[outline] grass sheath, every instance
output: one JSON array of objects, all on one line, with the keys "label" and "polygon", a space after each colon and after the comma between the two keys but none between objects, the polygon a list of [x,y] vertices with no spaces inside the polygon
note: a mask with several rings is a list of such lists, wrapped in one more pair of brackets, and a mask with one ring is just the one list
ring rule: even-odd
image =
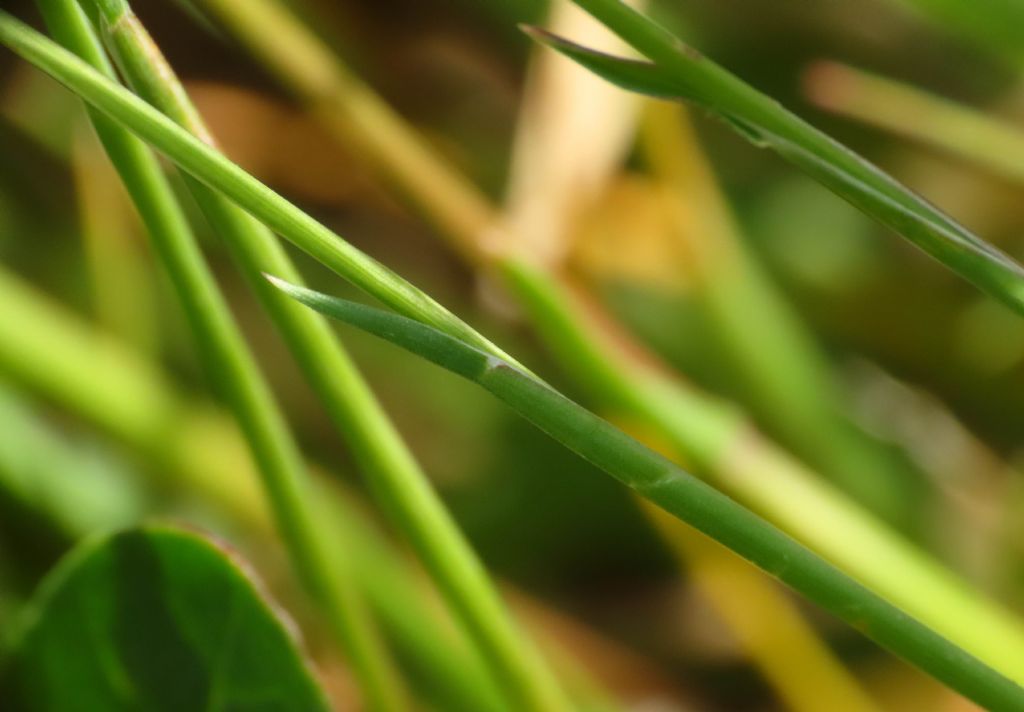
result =
[{"label": "grass sheath", "polygon": [[994,710],[1024,710],[1024,689],[883,599],[742,506],[512,364],[421,323],[396,314],[336,298],[271,278],[278,287],[307,306],[393,343],[483,387],[544,432],[668,512],[726,546],[852,625],[880,644],[929,673],[978,704]]},{"label": "grass sheath", "polygon": [[893,178],[707,58],[640,13],[618,0],[573,0],[613,31],[651,62],[626,60],[597,52],[537,29],[526,29],[533,36],[601,76],[625,89],[665,99],[687,100],[723,120],[754,145],[769,148],[877,221],[893,229],[967,280],[1020,313],[1024,313],[1024,267],[906,188]]},{"label": "grass sheath", "polygon": [[[140,213],[157,252],[172,281],[193,330],[212,381],[219,386],[230,405],[252,451],[270,505],[297,572],[316,604],[324,612],[332,633],[352,663],[368,705],[377,710],[399,710],[398,685],[361,599],[350,579],[331,564],[331,552],[313,511],[308,478],[297,446],[211,275],[184,215],[155,157],[142,142],[98,112],[90,111],[98,135]],[[114,75],[82,9],[72,0],[39,0],[40,9],[56,37],[110,77]]]},{"label": "grass sheath", "polygon": [[[422,470],[325,321],[276,290],[261,277],[262,270],[280,273],[297,280],[299,274],[271,231],[222,195],[192,178],[187,184],[214,229],[226,241],[342,435],[346,438],[378,499],[407,536],[497,679],[502,681],[510,698],[523,709],[552,710],[564,707],[558,685],[533,647],[525,640],[506,611],[485,570],[447,512]],[[210,146],[214,141],[181,84],[128,4],[122,0],[95,2],[104,36],[125,78],[144,99]]]}]

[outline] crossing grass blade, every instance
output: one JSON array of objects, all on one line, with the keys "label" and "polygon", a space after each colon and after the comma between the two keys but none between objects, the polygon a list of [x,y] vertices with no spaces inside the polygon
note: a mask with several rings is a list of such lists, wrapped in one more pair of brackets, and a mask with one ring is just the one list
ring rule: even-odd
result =
[{"label": "crossing grass blade", "polygon": [[872,639],[983,706],[994,709],[1024,710],[1024,689],[898,609],[739,504],[514,365],[433,328],[400,315],[322,294],[269,277],[283,291],[311,308],[380,337],[482,386],[546,433],[661,508],[723,544],[858,629]]},{"label": "crossing grass blade", "polygon": [[[310,480],[297,445],[252,353],[248,348],[200,250],[186,218],[154,155],[141,141],[99,112],[89,111],[95,130],[146,226],[153,248],[170,278],[203,358],[209,377],[218,384],[250,446],[269,503],[297,573],[320,610],[331,631],[352,664],[369,709],[402,710],[397,675],[350,576],[330,566],[331,554],[326,545],[327,534],[315,514],[315,500],[310,491]],[[39,8],[54,35],[111,78],[115,76],[81,8],[72,0],[39,0]]]},{"label": "crossing grass blade", "polygon": [[[242,271],[254,285],[259,298],[351,449],[377,500],[408,539],[437,584],[452,612],[510,697],[521,709],[552,710],[568,707],[558,683],[538,651],[530,644],[504,606],[495,586],[410,451],[327,324],[320,316],[293,301],[262,279],[262,271],[274,272],[296,282],[300,275],[272,232],[220,193],[187,176],[186,184],[213,228],[231,248]],[[173,70],[126,0],[94,0],[99,27],[113,56],[129,84],[141,96],[200,139],[212,145],[215,141]]]},{"label": "crossing grass blade", "polygon": [[576,0],[578,4],[609,27],[651,61],[634,61],[597,52],[536,28],[525,28],[529,35],[624,89],[664,99],[685,100],[721,119],[756,146],[768,148],[876,220],[889,227],[969,281],[1018,312],[1024,315],[1024,268],[878,168],[682,42],[649,19],[616,0]]},{"label": "crossing grass blade", "polygon": [[0,43],[54,78],[97,109],[133,132],[187,172],[232,200],[275,232],[392,309],[429,324],[488,351],[509,359],[499,348],[428,295],[348,242],[141,99],[7,12],[0,9]]}]

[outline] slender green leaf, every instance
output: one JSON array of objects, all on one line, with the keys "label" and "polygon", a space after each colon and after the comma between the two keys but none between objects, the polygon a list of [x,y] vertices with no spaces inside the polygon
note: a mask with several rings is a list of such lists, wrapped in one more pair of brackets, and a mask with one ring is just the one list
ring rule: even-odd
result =
[{"label": "slender green leaf", "polygon": [[327,712],[329,707],[293,637],[291,628],[236,557],[195,532],[150,525],[84,544],[64,559],[45,581],[25,614],[24,626],[0,684],[0,698],[9,712],[104,712],[205,710]]},{"label": "slender green leaf", "polygon": [[[148,480],[136,482],[123,477],[99,484],[68,463],[81,463],[81,453],[68,451],[68,443],[57,443],[57,434],[0,384],[0,415],[5,437],[0,439],[0,497],[25,499],[27,514],[42,522],[62,523],[68,537],[79,538],[111,524],[115,508],[124,525],[139,518],[139,508],[126,506],[138,498],[137,488],[145,484],[175,498],[197,498],[243,531],[271,535],[272,525],[264,511],[254,466],[229,415],[206,402],[189,400],[158,366],[74,315],[63,311],[0,267],[0,371],[27,394],[43,398],[99,436],[113,439],[151,466],[131,472]],[[403,660],[424,682],[423,697],[439,697],[438,709],[455,712],[500,712],[510,710],[482,663],[431,597],[422,593],[422,573],[374,523],[361,503],[338,484],[316,479],[314,497],[321,505],[317,511],[329,527],[330,566],[346,562],[341,568],[361,590]],[[0,624],[0,644],[11,632]],[[94,378],[103,386],[97,393]],[[78,488],[93,488],[85,495]]]},{"label": "slender green leaf", "polygon": [[[273,272],[295,282],[301,277],[273,233],[221,194],[186,175],[186,184],[213,228],[231,248],[244,274],[254,285],[260,299],[337,426],[339,433],[347,440],[378,501],[402,529],[439,586],[456,617],[513,700],[524,709],[554,709],[564,705],[555,677],[506,611],[498,593],[427,478],[324,319],[282,294],[261,277],[263,271]],[[144,98],[200,139],[213,141],[199,113],[143,25],[125,0],[93,0],[99,13],[99,22],[107,44],[128,83]]]},{"label": "slender green leaf", "polygon": [[269,277],[279,288],[309,307],[381,337],[482,386],[549,435],[673,515],[725,545],[893,651],[980,704],[993,709],[1024,710],[1024,692],[1022,688],[866,588],[753,513],[512,364],[430,327],[405,317],[349,301],[339,299]]},{"label": "slender green leaf", "polygon": [[[397,678],[350,576],[332,567],[322,523],[315,517],[309,481],[299,449],[206,263],[184,215],[152,152],[138,139],[99,112],[90,109],[91,119],[105,148],[146,225],[152,243],[175,288],[211,377],[228,401],[256,461],[265,493],[296,571],[352,665],[369,708],[383,710],[399,709]],[[86,59],[103,76],[115,76],[81,8],[72,0],[39,0],[40,10],[58,38]]]},{"label": "slender green leaf", "polygon": [[641,15],[614,0],[576,0],[582,6],[652,61],[648,62],[623,59],[595,51],[537,29],[527,29],[531,35],[609,81],[628,90],[666,99],[686,100],[720,118],[757,146],[769,148],[875,219],[899,233],[958,274],[1020,313],[1024,313],[1024,268],[872,164],[785,109],[780,104],[740,80]]},{"label": "slender green leaf", "polygon": [[193,176],[228,197],[270,228],[322,263],[396,311],[406,314],[506,358],[501,350],[422,291],[346,241],[144,101],[5,11],[0,11],[0,43],[52,76],[92,105],[139,136]]}]

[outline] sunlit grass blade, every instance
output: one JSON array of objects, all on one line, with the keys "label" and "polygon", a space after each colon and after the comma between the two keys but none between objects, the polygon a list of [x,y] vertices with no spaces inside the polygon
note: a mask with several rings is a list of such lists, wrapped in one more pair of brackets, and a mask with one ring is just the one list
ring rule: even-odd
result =
[{"label": "sunlit grass blade", "polygon": [[966,279],[1019,312],[1024,314],[1024,269],[1012,259],[984,241],[870,163],[703,56],[642,15],[617,0],[575,0],[578,4],[600,20],[651,61],[637,62],[599,53],[537,29],[527,29],[534,38],[557,49],[597,74],[625,89],[665,99],[686,100],[724,120],[747,140],[775,152],[878,221],[890,227]]},{"label": "sunlit grass blade", "polygon": [[[501,219],[502,229],[493,231],[488,246],[495,261],[513,255],[556,270],[565,263],[574,244],[570,234],[580,213],[597,198],[633,144],[641,97],[625,93],[545,47],[536,47],[530,62],[522,92]],[[625,52],[629,49],[600,23],[567,0],[553,2],[548,22],[562,32],[587,37],[587,42],[611,51]]]},{"label": "sunlit grass blade", "polygon": [[834,62],[821,62],[812,66],[805,78],[805,90],[810,99],[819,106],[830,111],[880,128],[950,153],[1019,183],[1024,183],[1024,129],[1010,122],[986,114],[981,111],[909,85]]},{"label": "sunlit grass blade", "polygon": [[[101,113],[89,110],[94,127],[147,227],[154,249],[173,283],[210,377],[224,395],[246,437],[269,504],[292,561],[295,572],[323,615],[330,631],[350,661],[369,708],[377,710],[401,709],[398,681],[352,579],[331,566],[323,526],[315,514],[313,496],[299,449],[204,259],[185,216],[153,153],[140,141]],[[81,8],[72,0],[39,0],[40,9],[55,35],[109,77],[115,76]]]},{"label": "sunlit grass blade", "polygon": [[740,505],[515,366],[426,325],[395,314],[274,280],[275,285],[309,307],[381,337],[482,386],[549,435],[670,513],[732,549],[885,646],[978,703],[998,709],[1024,709],[1024,689],[899,610]]},{"label": "sunlit grass blade", "polygon": [[216,150],[193,136],[159,111],[5,11],[0,11],[0,42],[65,85],[80,97],[136,134],[196,178],[227,196],[274,231],[308,253],[323,264],[396,311],[427,323],[498,355],[502,354],[501,350],[422,291],[352,245],[233,163]]}]

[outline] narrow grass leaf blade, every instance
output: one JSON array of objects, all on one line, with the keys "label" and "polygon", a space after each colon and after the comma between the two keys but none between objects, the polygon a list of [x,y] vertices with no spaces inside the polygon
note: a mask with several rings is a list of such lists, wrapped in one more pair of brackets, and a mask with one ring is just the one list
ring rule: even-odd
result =
[{"label": "narrow grass leaf blade", "polygon": [[538,27],[525,25],[520,28],[529,36],[538,42],[552,48],[607,81],[625,90],[661,99],[678,99],[680,95],[679,82],[671,79],[655,64],[649,61],[624,58],[586,47]]},{"label": "narrow grass leaf blade", "polygon": [[0,43],[54,78],[90,104],[133,132],[196,178],[225,195],[270,228],[340,275],[393,309],[509,359],[500,349],[425,293],[376,260],[366,255],[319,222],[141,99],[99,73],[75,56],[5,11],[0,10]]},{"label": "narrow grass leaf blade", "polygon": [[322,313],[376,335],[479,384],[549,435],[670,513],[723,544],[893,651],[979,704],[992,709],[1024,710],[1024,689],[898,609],[739,504],[510,363],[419,322],[375,308],[329,296],[270,277],[271,281],[292,297]]},{"label": "narrow grass leaf blade", "polygon": [[[517,625],[506,612],[496,590],[418,465],[325,321],[266,282],[261,272],[273,272],[291,281],[299,281],[299,274],[271,231],[218,192],[189,177],[187,185],[213,229],[230,245],[244,274],[254,283],[259,297],[353,451],[354,458],[367,475],[377,498],[410,540],[458,619],[511,697],[524,709],[556,709],[566,705],[554,675],[549,672],[539,655],[519,633]],[[105,41],[127,81],[140,95],[195,136],[212,144],[213,138],[177,77],[126,0],[104,0],[99,8]],[[383,695],[399,689],[392,675],[388,681],[373,687]]]},{"label": "narrow grass leaf blade", "polygon": [[528,34],[624,89],[664,99],[686,100],[721,118],[754,145],[771,149],[865,213],[899,233],[964,278],[1024,315],[1024,267],[965,228],[891,177],[889,175],[683,44],[665,50],[674,61],[669,67],[657,62],[638,62],[597,52],[541,30],[530,29]]}]

